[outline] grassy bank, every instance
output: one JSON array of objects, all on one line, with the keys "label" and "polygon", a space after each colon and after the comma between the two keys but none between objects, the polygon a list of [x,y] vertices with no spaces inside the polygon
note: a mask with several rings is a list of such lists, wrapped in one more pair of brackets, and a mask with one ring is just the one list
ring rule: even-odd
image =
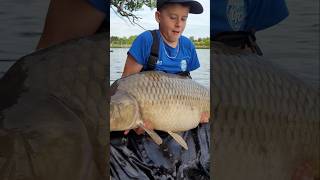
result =
[{"label": "grassy bank", "polygon": [[[136,36],[131,36],[127,38],[128,37],[123,37],[111,36],[110,40],[111,40],[110,48],[130,48],[132,43],[135,39],[138,36],[134,35]],[[210,38],[208,37],[204,38],[200,38],[196,39],[192,36],[188,38],[193,42],[193,43],[197,49],[209,49],[210,47]]]},{"label": "grassy bank", "polygon": [[[111,44],[110,47],[113,48],[130,48],[131,46],[131,44]],[[196,49],[210,49],[210,46],[202,45],[197,45],[195,44]]]}]

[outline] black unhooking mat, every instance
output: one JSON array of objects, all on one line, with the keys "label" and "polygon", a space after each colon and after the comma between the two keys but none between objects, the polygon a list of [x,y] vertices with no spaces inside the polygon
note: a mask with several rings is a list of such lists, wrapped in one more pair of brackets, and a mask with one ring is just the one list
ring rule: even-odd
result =
[{"label": "black unhooking mat", "polygon": [[209,175],[210,161],[209,147],[210,145],[210,124],[201,124],[196,128],[185,132],[181,135],[186,141],[188,145],[188,150],[184,150],[173,138],[163,132],[158,132],[164,141],[160,146],[154,143],[152,139],[147,134],[143,135],[138,135],[132,130],[127,136],[123,135],[123,132],[112,132],[110,136],[110,174],[113,179],[125,180],[126,179],[137,179],[141,180],[148,179],[159,179],[163,180],[174,179],[195,179],[199,180],[210,179]]}]

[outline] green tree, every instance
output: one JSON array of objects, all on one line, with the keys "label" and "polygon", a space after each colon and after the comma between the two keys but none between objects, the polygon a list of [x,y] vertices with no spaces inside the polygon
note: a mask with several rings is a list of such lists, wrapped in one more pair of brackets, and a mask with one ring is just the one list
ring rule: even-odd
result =
[{"label": "green tree", "polygon": [[116,36],[112,36],[110,37],[111,43],[119,41],[119,38]]},{"label": "green tree", "polygon": [[156,7],[156,0],[111,0],[111,8],[115,10],[117,13],[123,17],[129,18],[128,19],[129,21],[134,24],[137,24],[136,21],[141,18],[135,15],[133,12],[138,10],[142,8],[145,4],[147,7],[154,8]]},{"label": "green tree", "polygon": [[133,35],[135,36],[130,36],[128,39],[128,44],[132,44],[135,39],[136,39],[137,35]]}]

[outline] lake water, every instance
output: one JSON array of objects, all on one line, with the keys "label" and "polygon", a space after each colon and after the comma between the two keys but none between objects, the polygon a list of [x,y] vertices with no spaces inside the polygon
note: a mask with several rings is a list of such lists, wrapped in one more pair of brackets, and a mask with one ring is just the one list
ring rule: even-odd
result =
[{"label": "lake water", "polygon": [[[319,0],[310,0],[306,1],[296,0],[287,0],[288,7],[291,15],[285,20],[279,24],[271,28],[257,33],[258,42],[264,53],[264,56],[293,74],[299,77],[304,81],[314,86],[319,86],[320,79],[319,76]],[[1,0],[0,13],[0,76],[15,62],[7,60],[15,60],[22,56],[32,52],[35,48],[43,28],[46,12],[49,4],[49,0],[31,0],[27,1],[15,0]],[[111,75],[112,80],[118,77],[122,70],[122,65],[126,59],[114,57],[111,52],[111,69],[115,68]],[[208,69],[199,69],[199,71],[192,73],[193,78],[204,84],[208,84],[208,79],[206,73],[208,73]],[[209,68],[209,59],[202,50],[198,50],[202,67],[200,68]],[[127,50],[115,50],[113,54],[124,54]]]},{"label": "lake water", "polygon": [[[210,76],[210,50],[208,49],[197,49],[197,54],[200,62],[200,66],[201,67],[196,70],[191,72],[191,75],[193,79],[194,80],[205,86],[209,88]],[[120,78],[122,73],[125,62],[127,55],[128,48],[111,48],[112,52],[110,54],[110,84],[114,82],[116,79]]]},{"label": "lake water", "polygon": [[0,73],[0,78],[3,74],[13,64],[15,60],[21,57],[34,51],[41,34],[44,24],[45,18],[49,4],[49,0],[30,0],[26,1],[20,0],[1,0],[0,7]]},{"label": "lake water", "polygon": [[289,17],[276,26],[257,33],[257,38],[266,58],[282,67],[312,86],[319,88],[320,82],[319,68],[320,70],[319,58],[319,0],[310,0],[306,1],[296,0],[287,0],[287,3],[290,13]]}]

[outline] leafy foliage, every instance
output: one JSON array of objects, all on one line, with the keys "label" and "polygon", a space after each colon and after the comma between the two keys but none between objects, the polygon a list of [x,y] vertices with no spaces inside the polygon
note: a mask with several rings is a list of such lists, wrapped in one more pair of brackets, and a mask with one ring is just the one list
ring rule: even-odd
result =
[{"label": "leafy foliage", "polygon": [[136,11],[140,9],[145,5],[150,8],[155,8],[156,6],[156,0],[111,0],[112,9],[118,13],[120,15],[127,18],[132,24],[137,24],[136,21],[141,18],[137,16],[133,13]]},{"label": "leafy foliage", "polygon": [[[136,39],[137,35],[132,36],[128,37],[130,38],[124,37],[111,36],[110,39],[111,40],[110,43],[111,47],[116,48],[130,47],[134,40]],[[196,47],[197,48],[210,48],[210,38],[208,37],[204,38],[200,38],[196,39],[192,36],[188,38],[193,42],[193,43]]]}]

